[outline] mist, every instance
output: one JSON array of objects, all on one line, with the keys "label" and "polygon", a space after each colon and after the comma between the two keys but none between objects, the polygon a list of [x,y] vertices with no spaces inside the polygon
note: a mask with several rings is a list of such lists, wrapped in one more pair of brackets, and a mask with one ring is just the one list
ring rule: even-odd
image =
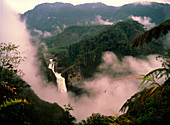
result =
[{"label": "mist", "polygon": [[164,38],[163,41],[164,48],[165,50],[170,49],[170,31],[166,36],[162,37]]},{"label": "mist", "polygon": [[139,5],[137,4],[144,5],[151,5],[152,3],[153,2],[145,1],[141,1],[133,3],[135,5]]},{"label": "mist", "polygon": [[101,73],[95,74],[95,78],[93,80],[89,81],[84,81],[84,87],[90,94],[91,95],[86,95],[79,97],[74,98],[72,103],[74,103],[72,105],[74,109],[73,113],[76,117],[78,121],[85,119],[93,113],[100,113],[104,115],[118,115],[122,113],[119,111],[121,107],[127,100],[128,99],[137,92],[143,89],[144,86],[139,88],[140,82],[141,84],[142,79],[143,78],[138,75],[146,74],[152,70],[156,68],[160,68],[161,66],[161,62],[157,61],[156,58],[157,55],[150,55],[148,56],[144,59],[138,59],[131,56],[124,57],[121,62],[114,53],[110,52],[105,52],[103,55],[103,61],[104,61],[99,67],[99,71],[100,69]]},{"label": "mist", "polygon": [[148,30],[155,26],[155,23],[151,23],[151,18],[149,17],[143,16],[145,17],[135,16],[132,15],[128,17],[136,21],[137,21],[145,26],[143,27],[146,28]]},{"label": "mist", "polygon": [[95,21],[92,21],[91,24],[95,24],[106,25],[113,25],[115,23],[113,22],[109,22],[109,19],[106,20],[102,20],[100,15],[96,15]]},{"label": "mist", "polygon": [[49,37],[53,35],[51,33],[46,31],[42,32],[41,30],[34,29],[33,32],[34,32],[38,35],[36,35],[37,38],[41,36],[45,37]]},{"label": "mist", "polygon": [[[5,4],[4,1],[0,1],[3,2],[1,17],[1,21],[2,21],[0,25],[1,29],[0,36],[0,42],[10,42],[15,44],[20,45],[19,50],[23,54],[20,56],[24,56],[27,58],[19,67],[24,73],[23,79],[27,82],[38,96],[42,99],[46,101],[54,103],[55,102],[62,106],[69,103],[73,106],[73,110],[72,114],[76,117],[78,121],[85,119],[93,113],[100,113],[106,115],[113,115],[118,114],[121,107],[126,101],[130,97],[137,92],[142,89],[138,87],[142,79],[135,79],[141,74],[145,74],[154,69],[161,67],[161,63],[155,59],[156,55],[151,55],[146,57],[146,59],[140,59],[134,58],[130,56],[126,57],[121,61],[119,61],[115,54],[111,52],[105,52],[103,55],[103,63],[99,67],[100,73],[94,75],[93,80],[84,80],[84,87],[89,93],[89,95],[84,95],[80,97],[75,96],[71,91],[67,94],[63,94],[58,92],[56,86],[47,82],[43,77],[38,74],[38,61],[36,57],[36,47],[31,44],[29,32],[26,27],[26,23],[19,20],[19,15]],[[114,23],[107,20],[103,22],[103,24],[107,22],[108,24]],[[101,21],[101,16],[98,16],[98,20]]]},{"label": "mist", "polygon": [[59,99],[60,94],[57,91],[57,89],[55,85],[49,83],[47,84],[46,80],[41,76],[38,74],[39,66],[38,61],[36,57],[36,46],[34,46],[32,45],[30,40],[31,38],[29,31],[27,30],[25,22],[21,22],[19,18],[19,15],[14,11],[3,1],[0,2],[2,2],[1,23],[0,42],[11,43],[18,45],[19,45],[18,51],[22,52],[21,56],[26,57],[25,61],[22,62],[18,68],[22,70],[24,74],[24,76],[22,77],[31,87],[38,96],[42,99],[46,101],[53,102],[60,102],[61,105],[63,105],[67,103],[65,98],[63,98]]}]

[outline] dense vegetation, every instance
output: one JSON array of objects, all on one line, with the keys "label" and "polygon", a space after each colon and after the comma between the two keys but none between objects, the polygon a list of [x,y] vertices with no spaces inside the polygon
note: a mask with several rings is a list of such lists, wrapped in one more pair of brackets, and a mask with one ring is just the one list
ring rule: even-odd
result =
[{"label": "dense vegetation", "polygon": [[[95,73],[96,69],[101,62],[102,53],[106,51],[111,51],[115,53],[120,59],[124,56],[130,55],[135,56],[153,54],[163,54],[164,52],[163,47],[163,43],[160,41],[154,41],[148,45],[142,46],[144,47],[132,48],[132,47],[135,37],[137,37],[140,33],[144,32],[143,25],[142,25],[135,21],[129,21],[120,22],[113,26],[111,26],[106,29],[102,31],[97,35],[87,38],[83,39],[78,43],[72,45],[68,48],[69,56],[69,60],[70,64],[76,64],[80,65],[81,71],[82,76],[86,78],[90,77]],[[59,66],[64,66],[68,67],[69,66],[64,64],[65,61],[61,60],[59,62]],[[91,70],[89,73],[89,69]]]},{"label": "dense vegetation", "polygon": [[[169,109],[169,97],[170,97],[169,93],[170,89],[169,85],[170,81],[169,77],[170,75],[170,51],[168,50],[166,56],[159,56],[162,60],[162,69],[164,70],[158,69],[154,70],[149,73],[145,76],[143,82],[140,84],[149,83],[151,86],[148,88],[146,88],[142,91],[137,93],[129,99],[126,102],[121,109],[122,112],[127,112],[120,116],[106,116],[98,114],[93,114],[85,120],[83,120],[79,123],[75,123],[75,118],[69,114],[69,110],[73,110],[70,106],[66,107],[65,111],[56,104],[50,104],[39,99],[30,88],[30,86],[25,82],[16,74],[18,70],[13,70],[12,64],[3,63],[6,65],[1,65],[0,68],[0,118],[1,124],[26,124],[24,125],[38,124],[42,125],[47,124],[63,124],[94,125],[100,125],[98,124],[107,125],[114,124],[129,125],[133,124],[140,125],[147,124],[145,125],[157,124],[166,125],[170,122],[169,117],[170,110]],[[156,79],[159,79],[165,75],[165,81],[162,85],[156,82]],[[7,48],[5,43],[5,49],[9,49],[11,47],[16,49],[18,47],[14,45],[9,45]],[[1,55],[1,59],[5,60],[2,55]],[[4,49],[1,49],[1,53],[3,53]]]},{"label": "dense vegetation", "polygon": [[15,65],[17,64],[18,65],[22,59],[23,58],[18,55],[17,47],[19,47],[13,44],[9,44],[1,43],[0,46],[0,61],[5,63],[1,63],[0,68],[0,120],[2,125],[16,124],[19,125],[28,125],[37,124],[42,125],[46,124],[50,125],[59,124],[57,125],[65,124],[69,124],[69,125],[74,123],[75,118],[71,116],[67,109],[66,110],[62,109],[57,103],[51,104],[40,99],[38,97],[31,89],[29,85],[18,76],[18,70],[17,70]]},{"label": "dense vegetation", "polygon": [[170,19],[169,19],[165,21],[159,25],[147,31],[140,35],[141,36],[137,38],[133,44],[133,46],[138,46],[139,44],[142,45],[145,43],[147,43],[151,42],[153,38],[156,39],[158,39],[162,36],[167,34],[170,29]]},{"label": "dense vegetation", "polygon": [[[85,120],[83,120],[79,123],[75,123],[76,119],[68,112],[73,109],[70,105],[66,106],[64,111],[57,103],[51,104],[40,99],[36,96],[29,85],[25,81],[20,78],[21,73],[17,68],[19,63],[25,59],[20,56],[16,45],[2,43],[0,46],[0,120],[1,124],[22,124],[29,125],[34,124],[42,125],[47,124],[52,125],[56,124],[61,125],[70,125],[74,124],[83,125],[107,125],[114,124],[130,125],[134,124],[139,125],[149,125],[156,124],[166,125],[170,123],[169,116],[170,112],[169,105],[170,89],[169,85],[170,81],[170,53],[169,49],[164,56],[159,56],[162,60],[162,68],[156,69],[145,75],[142,84],[149,84],[150,86],[142,91],[135,94],[124,104],[120,110],[124,113],[119,116],[106,116],[98,114],[93,114]],[[75,26],[69,27],[63,32],[55,36],[45,38],[41,38],[41,42],[45,42],[48,48],[47,53],[59,57],[58,64],[59,67],[64,67],[63,72],[67,72],[67,70],[75,66],[80,66],[81,74],[84,78],[90,78],[97,70],[97,68],[102,61],[102,54],[107,51],[113,52],[118,56],[120,60],[125,56],[129,55],[138,57],[139,56],[144,56],[150,54],[164,54],[163,45],[162,40],[155,40],[169,31],[169,20],[161,24],[157,27],[145,32],[143,25],[139,24],[138,22],[129,20],[120,22],[112,26]],[[115,21],[127,19],[130,15],[151,17],[152,20],[158,24],[158,23],[170,17],[166,15],[166,11],[169,12],[169,4],[163,4],[153,3],[148,6],[128,4],[119,8],[109,7],[101,3],[93,4],[86,4],[75,6],[68,4],[59,3],[51,4],[46,3],[37,6],[33,9],[20,16],[23,18],[27,17],[26,21],[30,29],[38,29],[44,31],[55,31],[57,26],[63,27],[63,25],[71,25],[79,23],[80,25],[84,25],[94,20],[96,15],[101,15],[104,20],[108,19],[111,21]],[[38,57],[42,62],[41,71],[45,71],[48,80],[56,81],[50,78],[48,69],[43,67],[47,66],[47,64],[43,54],[44,51],[42,45],[38,49]],[[164,77],[165,78],[164,82],[158,84],[157,80]],[[134,45],[135,37],[139,37],[136,40]],[[144,46],[137,46],[142,43]],[[132,45],[139,47],[132,48]]]},{"label": "dense vegetation", "polygon": [[[125,113],[119,116],[106,116],[98,114],[93,114],[85,120],[83,120],[78,124],[81,125],[99,125],[97,124],[108,125],[112,124],[115,125],[134,125],[132,124],[139,125],[166,125],[170,123],[169,115],[170,111],[169,107],[170,105],[169,101],[170,97],[169,91],[170,93],[170,50],[167,50],[166,54],[163,56],[156,57],[161,59],[162,64],[162,68],[156,69],[152,71],[145,75],[144,76],[143,80],[141,83],[141,85],[145,84],[149,84],[149,86],[143,90],[139,92],[134,95],[129,99],[127,101],[122,107],[120,110],[121,112],[125,112]],[[140,37],[144,37],[145,34],[147,38],[147,32],[157,31],[155,33],[157,33],[159,28],[158,29],[159,26],[158,26],[149,31],[147,31],[143,34],[138,37],[136,42],[143,43],[148,43],[148,40],[139,39]],[[170,25],[168,20],[160,25],[160,26],[160,28],[162,24],[166,25]],[[164,81],[164,82],[160,83],[156,82],[163,77]],[[154,33],[150,36],[153,38],[155,35]],[[166,26],[164,30],[162,28],[162,31],[166,30]],[[163,34],[161,34],[156,37],[159,37]],[[149,42],[152,40],[151,38]]]},{"label": "dense vegetation", "polygon": [[166,4],[156,3],[152,3],[151,5],[133,4],[129,4],[119,7],[114,7],[105,5],[101,3],[97,3],[85,4],[74,6],[71,4],[67,4],[61,3],[55,2],[57,3],[46,3],[38,5],[33,9],[28,11],[21,15],[22,19],[26,18],[26,22],[30,30],[31,29],[36,29],[38,30],[51,32],[56,30],[58,26],[60,29],[64,29],[64,26],[81,25],[87,25],[91,24],[92,21],[95,21],[96,15],[100,15],[101,16],[103,20],[105,20],[109,19],[109,21],[113,22],[117,22],[120,20],[128,20],[130,15],[145,17],[143,16],[150,17],[154,23],[158,24],[165,20],[169,18],[170,5]]},{"label": "dense vegetation", "polygon": [[64,54],[64,55],[68,54],[68,53],[67,49],[69,45],[76,43],[77,43],[82,39],[87,38],[87,37],[95,35],[102,30],[103,30],[108,27],[110,26],[101,25],[103,26],[99,25],[96,25],[92,26],[71,26],[67,28],[61,33],[60,34],[51,36],[52,37],[41,38],[41,41],[45,42],[46,46],[47,44],[48,50],[47,52],[55,55]]}]

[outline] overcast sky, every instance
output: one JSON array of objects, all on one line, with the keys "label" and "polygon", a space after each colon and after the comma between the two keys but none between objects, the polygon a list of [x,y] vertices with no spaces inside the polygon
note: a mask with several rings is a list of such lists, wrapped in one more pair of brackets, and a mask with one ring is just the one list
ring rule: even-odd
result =
[{"label": "overcast sky", "polygon": [[152,1],[162,3],[169,3],[170,5],[170,0],[3,0],[1,1],[6,1],[6,2],[9,6],[10,7],[17,11],[17,12],[22,13],[26,12],[28,10],[33,9],[37,4],[46,3],[44,2],[52,3],[57,2],[70,3],[74,5],[83,4],[81,3],[86,3],[101,2],[107,5],[116,6],[121,6],[125,4],[130,3],[141,1]]}]

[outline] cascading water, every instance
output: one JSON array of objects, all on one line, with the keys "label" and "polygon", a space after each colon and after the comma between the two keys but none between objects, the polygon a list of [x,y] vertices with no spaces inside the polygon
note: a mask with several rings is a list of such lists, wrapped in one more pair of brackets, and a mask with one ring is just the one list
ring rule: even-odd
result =
[{"label": "cascading water", "polygon": [[65,82],[65,78],[61,76],[61,73],[59,73],[55,72],[54,67],[54,63],[53,59],[50,59],[50,63],[48,68],[52,70],[52,71],[55,75],[57,79],[58,91],[62,93],[67,93],[67,90]]}]

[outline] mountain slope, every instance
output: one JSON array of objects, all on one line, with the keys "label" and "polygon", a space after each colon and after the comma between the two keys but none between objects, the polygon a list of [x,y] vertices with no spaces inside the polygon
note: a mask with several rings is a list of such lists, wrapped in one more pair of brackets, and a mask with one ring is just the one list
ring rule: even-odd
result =
[{"label": "mountain slope", "polygon": [[16,124],[21,125],[26,124],[30,125],[35,124],[42,125],[46,124],[47,125],[62,125],[60,124],[70,125],[69,117],[69,114],[57,104],[55,103],[52,104],[44,101],[39,98],[33,91],[30,86],[17,75],[15,70],[8,68],[4,68],[0,66],[0,120],[2,125],[7,125],[15,123]]},{"label": "mountain slope", "polygon": [[125,20],[129,19],[129,16],[134,15],[132,16],[150,17],[152,21],[153,22],[157,24],[158,24],[167,19],[170,18],[170,4],[152,3],[150,5],[132,4],[128,4],[121,7],[118,7],[108,6],[101,3],[95,3],[83,4],[75,6],[71,5],[73,4],[68,4],[60,3],[56,2],[58,3],[46,3],[38,5],[33,9],[29,11],[28,11],[21,15],[21,19],[26,19],[27,26],[31,29],[35,29],[43,31],[49,31],[47,32],[55,31],[59,26],[62,30],[65,26],[76,25],[91,25],[95,20],[97,15],[100,15],[102,20],[113,22],[117,22],[120,20]]},{"label": "mountain slope", "polygon": [[80,40],[86,38],[90,36],[96,35],[101,31],[105,29],[110,26],[105,25],[101,26],[102,25],[96,25],[94,26],[71,26],[67,28],[61,33],[57,35],[54,35],[50,37],[43,38],[40,40],[46,43],[44,44],[46,44],[48,48],[48,52],[55,54],[58,54],[53,51],[56,51],[56,49],[61,49],[68,48],[69,45],[79,42]]},{"label": "mountain slope", "polygon": [[[69,57],[58,60],[58,67],[65,67],[65,69],[61,71],[60,71],[66,79],[67,84],[71,81],[71,83],[72,84],[85,78],[89,78],[92,77],[95,72],[97,72],[97,68],[102,62],[102,54],[107,51],[110,51],[115,53],[118,57],[120,59],[125,56],[135,56],[137,57],[145,55],[154,54],[163,54],[164,52],[163,47],[163,43],[160,41],[154,41],[149,44],[150,45],[145,45],[137,48],[133,48],[132,45],[136,37],[140,34],[144,32],[143,26],[137,22],[136,21],[132,21],[128,20],[130,21],[123,21],[111,26],[106,29],[102,31],[97,35],[93,36],[80,40],[80,42],[72,45],[68,48]],[[69,65],[65,65],[67,64],[64,62],[69,62]],[[70,80],[75,79],[78,81],[72,81]]]}]

